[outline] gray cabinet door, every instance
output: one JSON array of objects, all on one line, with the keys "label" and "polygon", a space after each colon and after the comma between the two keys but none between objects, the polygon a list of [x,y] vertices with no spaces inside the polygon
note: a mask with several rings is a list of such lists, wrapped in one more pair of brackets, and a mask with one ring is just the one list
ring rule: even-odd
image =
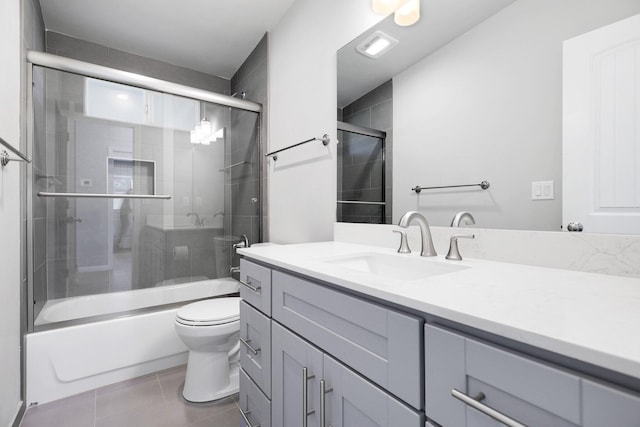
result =
[{"label": "gray cabinet door", "polygon": [[415,408],[420,410],[423,404],[422,371],[422,320],[285,273],[274,271],[272,276],[273,298],[273,318],[316,345]]},{"label": "gray cabinet door", "polygon": [[240,302],[240,332],[239,336],[241,340],[240,359],[241,366],[245,371],[264,393],[267,397],[271,397],[271,320],[259,312],[244,301]]},{"label": "gray cabinet door", "polygon": [[271,427],[271,407],[268,399],[253,382],[242,369],[240,369],[239,380],[240,385],[239,400],[239,405],[250,425],[241,420],[240,425],[244,427]]},{"label": "gray cabinet door", "polygon": [[598,427],[605,426],[628,427],[640,427],[640,395],[638,394],[594,382],[587,380],[583,380],[583,413],[584,427]]},{"label": "gray cabinet door", "polygon": [[[274,426],[283,427],[319,427],[319,382],[322,378],[323,370],[322,352],[273,321],[272,328],[272,420]],[[306,407],[307,415],[302,411]]]},{"label": "gray cabinet door", "polygon": [[512,419],[526,425],[537,426],[569,427],[580,425],[580,378],[557,368],[519,355],[430,325],[425,325],[425,363],[426,413],[427,417],[444,426],[463,426],[484,427],[501,425],[478,409],[452,396],[454,390],[474,399],[481,395],[480,404],[498,411]]},{"label": "gray cabinet door", "polygon": [[324,355],[324,374],[326,403],[324,407],[320,405],[320,411],[325,410],[325,426],[340,427],[395,427],[399,426],[408,427],[422,427],[424,423],[424,416],[405,405],[395,398],[329,356]]},{"label": "gray cabinet door", "polygon": [[240,272],[240,296],[251,305],[268,316],[271,316],[271,269],[262,266],[242,258],[240,261],[241,274]]}]

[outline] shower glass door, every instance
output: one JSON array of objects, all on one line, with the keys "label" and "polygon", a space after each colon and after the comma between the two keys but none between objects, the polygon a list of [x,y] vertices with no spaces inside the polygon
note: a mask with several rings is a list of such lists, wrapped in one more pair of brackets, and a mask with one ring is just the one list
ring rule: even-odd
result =
[{"label": "shower glass door", "polygon": [[[261,241],[260,219],[259,114],[225,106],[86,77],[70,73],[33,66],[33,108],[34,114],[32,185],[32,271],[33,321],[36,326],[49,321],[37,317],[47,303],[94,295],[163,287],[230,277],[229,268],[238,264],[233,245],[245,234],[252,243]],[[135,295],[123,295],[116,312],[138,308]],[[167,301],[147,298],[143,305],[163,304]],[[82,316],[89,317],[106,313],[87,312]],[[167,200],[148,196],[167,195]]]},{"label": "shower glass door", "polygon": [[[391,222],[391,212],[387,205],[387,195],[390,191],[386,184],[385,151],[385,140],[384,133],[339,122],[338,136],[337,179],[337,221],[342,222],[383,224]],[[364,132],[376,134],[365,134]]]}]

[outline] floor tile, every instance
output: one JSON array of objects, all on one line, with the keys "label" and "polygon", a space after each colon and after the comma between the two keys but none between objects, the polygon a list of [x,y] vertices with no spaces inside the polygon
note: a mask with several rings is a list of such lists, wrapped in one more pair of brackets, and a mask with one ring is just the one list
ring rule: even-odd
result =
[{"label": "floor tile", "polygon": [[227,411],[188,425],[184,427],[237,427],[242,424],[240,424],[240,415],[237,407]]},{"label": "floor tile", "polygon": [[49,403],[35,406],[28,409],[20,425],[22,427],[85,427],[94,425],[95,411],[95,391],[87,392]]},{"label": "floor tile", "polygon": [[102,418],[117,415],[145,406],[164,404],[164,400],[161,388],[158,380],[155,374],[145,376],[101,388],[96,390],[96,417],[98,420]]},{"label": "floor tile", "polygon": [[171,423],[168,410],[163,403],[157,403],[138,407],[122,412],[113,414],[102,418],[96,419],[95,427],[180,427]]},{"label": "floor tile", "polygon": [[[238,415],[238,408],[232,396],[227,398],[218,400],[213,402],[203,403],[192,403],[184,401],[173,401],[167,403],[167,408],[169,412],[169,418],[173,426],[188,426],[206,419],[217,419],[224,420],[229,418],[231,413]],[[218,423],[211,423],[210,426],[218,427]],[[235,427],[238,427],[237,418]]]}]

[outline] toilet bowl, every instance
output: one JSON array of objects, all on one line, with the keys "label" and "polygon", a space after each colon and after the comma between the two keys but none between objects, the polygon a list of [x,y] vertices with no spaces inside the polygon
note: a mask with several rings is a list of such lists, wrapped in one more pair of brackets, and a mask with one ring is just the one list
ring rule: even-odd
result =
[{"label": "toilet bowl", "polygon": [[225,297],[206,300],[189,304],[178,310],[174,324],[176,332],[189,350],[186,375],[183,395],[186,400],[193,402],[205,402],[219,399],[238,392],[239,344],[239,297]]}]

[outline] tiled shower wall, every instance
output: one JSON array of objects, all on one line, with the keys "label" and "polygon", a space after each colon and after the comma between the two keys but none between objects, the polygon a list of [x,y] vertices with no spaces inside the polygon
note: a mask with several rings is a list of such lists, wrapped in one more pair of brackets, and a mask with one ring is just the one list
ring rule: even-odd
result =
[{"label": "tiled shower wall", "polygon": [[[380,223],[391,223],[392,205],[392,155],[393,137],[392,133],[393,117],[393,98],[392,81],[389,80],[344,108],[337,113],[343,122],[387,132],[384,155],[381,149],[381,140],[343,132],[343,140],[338,149],[338,200],[381,201],[383,195],[386,202],[385,217],[382,217],[382,208],[378,206],[348,204],[338,205],[337,218],[339,222]],[[383,165],[384,163],[384,189],[382,175]]]},{"label": "tiled shower wall", "polygon": [[[250,243],[268,241],[266,222],[267,193],[266,160],[261,154],[265,152],[266,136],[267,75],[267,58],[268,36],[265,35],[235,74],[231,80],[231,91],[239,96],[244,91],[245,99],[262,104],[263,108],[260,124],[245,118],[248,113],[240,111],[234,111],[231,118],[232,135],[250,135],[249,139],[231,139],[225,152],[230,158],[226,164],[234,164],[245,160],[249,163],[232,169],[227,175],[226,185],[232,186],[232,190],[224,193],[230,195],[231,210],[225,206],[225,212],[231,212],[232,234],[238,236],[244,233],[248,236]],[[253,129],[239,129],[240,126],[253,126]],[[260,145],[259,150],[256,144],[259,137]],[[262,215],[257,205],[262,207]]]}]

